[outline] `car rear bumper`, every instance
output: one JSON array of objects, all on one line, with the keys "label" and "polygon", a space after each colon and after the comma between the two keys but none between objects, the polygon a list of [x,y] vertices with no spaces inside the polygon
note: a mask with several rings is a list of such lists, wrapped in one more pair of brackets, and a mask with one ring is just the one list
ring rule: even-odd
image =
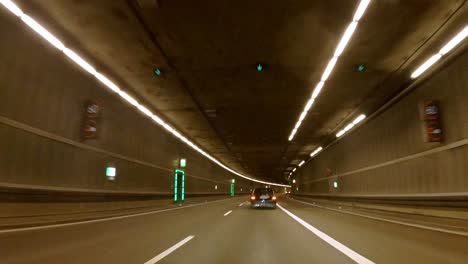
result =
[{"label": "car rear bumper", "polygon": [[262,201],[251,201],[251,207],[254,208],[275,208],[276,206],[276,202],[272,201],[264,200],[260,200]]}]

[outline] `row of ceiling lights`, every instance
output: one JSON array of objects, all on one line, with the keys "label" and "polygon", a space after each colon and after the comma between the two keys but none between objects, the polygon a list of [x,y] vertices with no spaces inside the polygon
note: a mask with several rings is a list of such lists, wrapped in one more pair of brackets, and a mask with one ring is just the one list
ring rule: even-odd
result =
[{"label": "row of ceiling lights", "polygon": [[438,53],[435,54],[428,59],[421,65],[411,74],[411,78],[415,79],[416,78],[426,71],[440,59],[449,52],[455,47],[463,41],[468,35],[468,25],[466,25],[463,30],[462,30],[454,37],[440,49]]},{"label": "row of ceiling lights", "polygon": [[[452,50],[461,43],[464,39],[468,37],[468,25],[465,25],[465,27],[449,41],[435,54],[433,55],[423,63],[411,74],[411,78],[415,79],[425,72],[437,62],[441,58]],[[337,133],[336,136],[338,138],[342,136],[367,117],[363,114],[362,114],[359,116]],[[318,154],[322,149],[322,147],[319,147],[310,154],[311,158]],[[289,173],[289,177],[295,172],[297,168],[295,168]],[[306,162],[303,159],[298,166],[300,167]]]},{"label": "row of ceiling lights", "polygon": [[350,130],[356,125],[366,118],[367,117],[363,114],[362,114],[356,118],[356,119],[351,122],[336,134],[337,139],[339,137],[340,137]]},{"label": "row of ceiling lights", "polygon": [[[361,0],[359,5],[354,14],[353,19],[347,28],[334,52],[333,56],[329,62],[322,75],[320,80],[316,86],[310,98],[306,104],[301,114],[289,136],[288,140],[292,141],[302,123],[319,94],[322,90],[325,84],[333,70],[340,56],[343,52],[346,46],[350,40],[353,34],[357,27],[359,21],[362,17],[370,2],[370,0]],[[309,154],[311,158],[318,154],[323,148],[319,147]],[[296,166],[289,174],[289,178],[297,169]],[[300,167],[307,161],[303,160],[297,165]]]},{"label": "row of ceiling lights", "polygon": [[24,13],[16,4],[9,0],[0,0],[0,4],[4,6],[12,13],[18,17],[28,26],[51,44],[79,66],[92,75],[113,92],[117,93],[120,97],[138,109],[142,113],[147,116],[170,133],[189,146],[224,169],[238,176],[251,181],[271,185],[285,187],[291,187],[287,185],[262,181],[246,176],[228,167],[207,153],[181,134],[168,124],[164,122],[161,118],[154,114],[147,108],[127,93],[121,89],[104,75],[100,73],[89,63],[72,50],[68,48],[56,37],[32,18]]},{"label": "row of ceiling lights", "polygon": [[344,50],[352,36],[357,27],[359,21],[363,15],[369,4],[371,0],[361,0],[361,1],[355,13],[352,21],[347,28],[338,45],[336,48],[333,56],[329,62],[322,75],[321,79],[315,88],[310,98],[306,104],[301,114],[289,136],[288,140],[292,141],[297,132],[310,109],[318,96],[333,70],[336,64],[338,59]]}]

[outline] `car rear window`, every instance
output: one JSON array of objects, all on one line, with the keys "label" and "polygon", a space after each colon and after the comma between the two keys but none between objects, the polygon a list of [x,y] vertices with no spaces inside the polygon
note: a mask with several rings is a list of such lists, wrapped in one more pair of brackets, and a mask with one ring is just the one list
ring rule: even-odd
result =
[{"label": "car rear window", "polygon": [[259,189],[255,189],[254,192],[257,195],[267,194],[271,195],[273,194],[273,190],[269,188],[257,188]]}]

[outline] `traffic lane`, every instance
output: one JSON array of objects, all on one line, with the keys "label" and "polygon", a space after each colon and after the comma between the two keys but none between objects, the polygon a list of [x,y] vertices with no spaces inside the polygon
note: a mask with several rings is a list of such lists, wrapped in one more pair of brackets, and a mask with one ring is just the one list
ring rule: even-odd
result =
[{"label": "traffic lane", "polygon": [[385,222],[319,208],[303,204],[290,199],[282,199],[281,204],[293,213],[305,221],[375,262],[382,263],[465,263],[468,258],[468,237],[461,236]]},{"label": "traffic lane", "polygon": [[238,207],[225,217],[225,221],[213,223],[199,228],[195,233],[195,238],[173,254],[170,255],[160,263],[223,263],[227,264],[250,263],[341,263],[355,263],[346,256],[310,232],[292,219],[279,209],[251,209],[248,201],[243,206]]},{"label": "traffic lane", "polygon": [[235,208],[240,202],[245,201],[247,197],[239,197],[210,203],[198,206],[127,218],[55,228],[0,234],[0,263],[143,263],[152,258],[194,232],[201,226],[223,220],[223,213],[228,209]]}]

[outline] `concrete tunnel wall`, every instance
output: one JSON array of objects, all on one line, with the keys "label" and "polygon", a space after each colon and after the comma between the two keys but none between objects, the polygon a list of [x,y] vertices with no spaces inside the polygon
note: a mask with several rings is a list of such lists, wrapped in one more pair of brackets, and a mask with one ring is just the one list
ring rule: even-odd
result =
[{"label": "concrete tunnel wall", "polygon": [[[373,119],[347,134],[337,143],[316,156],[293,176],[298,182],[292,189],[299,189],[298,194],[329,195],[399,195],[415,194],[420,195],[439,194],[443,196],[468,191],[468,120],[466,116],[468,112],[468,53],[466,51],[439,71],[422,83],[400,101]],[[421,103],[427,100],[440,100],[442,126],[444,139],[442,143],[429,143],[425,141],[423,123],[420,113]],[[336,180],[339,188],[332,186]],[[432,154],[425,152],[434,150]]]},{"label": "concrete tunnel wall", "polygon": [[[106,89],[96,80],[75,65],[16,19],[2,16],[0,20],[0,30],[2,34],[0,45],[0,187],[8,188],[13,187],[54,190],[141,193],[172,193],[174,162],[181,158],[187,158],[188,164],[186,171],[186,193],[229,193],[231,179],[236,178],[236,192],[246,191],[256,184],[233,175],[202,156],[181,142]],[[89,100],[98,102],[102,109],[98,125],[98,140],[82,140],[80,135],[85,109],[85,103]],[[118,169],[116,181],[108,181],[105,176],[105,169],[108,163],[114,163]]]}]

